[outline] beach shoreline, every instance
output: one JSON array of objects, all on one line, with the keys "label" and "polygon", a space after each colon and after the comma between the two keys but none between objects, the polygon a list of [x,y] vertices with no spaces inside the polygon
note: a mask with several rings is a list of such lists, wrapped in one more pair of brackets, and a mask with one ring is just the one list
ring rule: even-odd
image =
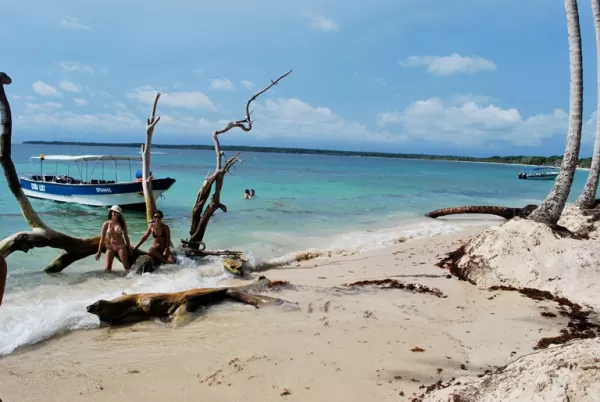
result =
[{"label": "beach shoreline", "polygon": [[[486,225],[455,233],[402,241],[365,252],[316,258],[252,274],[253,281],[261,274],[272,280],[287,280],[294,286],[270,295],[298,303],[298,309],[275,307],[257,310],[245,305],[227,304],[211,308],[179,328],[151,322],[115,328],[104,327],[74,332],[18,350],[0,359],[5,369],[0,371],[0,397],[7,401],[65,401],[144,400],[148,401],[208,399],[227,401],[243,398],[251,401],[280,400],[292,401],[315,400],[407,400],[423,386],[454,377],[480,374],[530,352],[540,337],[556,335],[566,323],[565,317],[546,318],[541,312],[555,312],[557,306],[552,302],[530,300],[514,292],[490,292],[458,280],[434,265],[444,254],[454,250],[470,237],[479,233]],[[369,279],[393,279],[439,289],[446,298],[399,289],[349,288],[342,284]],[[247,284],[246,280],[231,278],[225,285]]]}]

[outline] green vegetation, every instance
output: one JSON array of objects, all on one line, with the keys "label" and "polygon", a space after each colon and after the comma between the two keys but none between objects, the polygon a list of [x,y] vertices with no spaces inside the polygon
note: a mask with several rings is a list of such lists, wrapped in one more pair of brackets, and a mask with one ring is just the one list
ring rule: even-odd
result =
[{"label": "green vegetation", "polygon": [[[559,166],[562,160],[562,156],[555,155],[546,157],[542,156],[508,156],[474,157],[443,155],[413,154],[388,153],[380,152],[364,152],[329,150],[296,148],[287,148],[244,146],[231,145],[231,146],[222,145],[221,149],[225,151],[255,152],[276,153],[307,154],[347,156],[377,157],[390,158],[436,160],[478,162],[489,162],[511,164],[536,165],[543,166]],[[60,145],[81,146],[124,147],[132,147],[139,148],[140,143],[108,143],[84,142],[41,141],[25,141],[24,144]],[[213,145],[178,145],[154,144],[151,146],[155,149],[161,148],[166,149],[187,149],[214,150]],[[591,163],[591,158],[581,158],[578,163],[579,167],[590,167]]]}]

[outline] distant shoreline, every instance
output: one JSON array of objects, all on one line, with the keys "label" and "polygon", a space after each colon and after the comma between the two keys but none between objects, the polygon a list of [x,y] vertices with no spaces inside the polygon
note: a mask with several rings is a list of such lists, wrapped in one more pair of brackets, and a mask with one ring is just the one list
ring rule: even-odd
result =
[{"label": "distant shoreline", "polygon": [[[444,155],[411,154],[376,152],[364,152],[299,148],[250,146],[236,145],[221,145],[222,150],[227,151],[253,152],[295,154],[342,156],[375,157],[402,159],[431,160],[461,162],[468,162],[498,164],[505,164],[525,166],[555,166],[562,160],[562,156],[556,155],[546,157],[542,156],[509,156],[475,157]],[[63,141],[24,141],[22,144],[77,146],[93,146],[130,148],[139,148],[142,142],[126,143],[75,142]],[[153,144],[152,147],[156,149],[182,149],[205,150],[214,150],[213,145],[185,145]],[[591,158],[582,158],[578,160],[579,169],[587,170],[591,163]]]}]

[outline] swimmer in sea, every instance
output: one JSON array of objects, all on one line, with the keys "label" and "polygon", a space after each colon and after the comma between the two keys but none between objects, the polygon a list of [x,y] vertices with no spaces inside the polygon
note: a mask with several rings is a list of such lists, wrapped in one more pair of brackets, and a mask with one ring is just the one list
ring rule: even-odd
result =
[{"label": "swimmer in sea", "polygon": [[130,270],[129,258],[130,242],[127,230],[127,226],[122,214],[121,208],[114,204],[109,210],[108,218],[104,223],[101,230],[101,235],[96,256],[96,260],[100,259],[103,244],[108,234],[108,240],[106,243],[106,258],[105,271],[108,272],[112,271],[112,265],[115,255],[119,257],[126,271]]},{"label": "swimmer in sea", "polygon": [[251,199],[252,197],[249,190],[247,188],[244,193],[244,198],[247,199]]}]

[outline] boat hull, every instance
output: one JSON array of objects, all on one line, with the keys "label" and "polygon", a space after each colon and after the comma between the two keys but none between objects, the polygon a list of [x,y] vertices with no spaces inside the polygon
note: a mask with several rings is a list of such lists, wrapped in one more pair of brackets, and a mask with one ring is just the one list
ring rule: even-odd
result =
[{"label": "boat hull", "polygon": [[555,175],[545,175],[541,176],[529,175],[526,176],[526,180],[553,180],[559,175],[557,174]]},{"label": "boat hull", "polygon": [[[95,207],[104,207],[114,205],[119,205],[122,207],[132,209],[145,209],[145,203],[141,181],[122,183],[100,184],[66,184],[43,181],[32,180],[25,178],[20,178],[21,185],[26,196],[33,198],[49,200],[64,203],[71,203]],[[166,191],[175,183],[175,179],[170,178],[152,179],[153,193],[155,199],[161,195]]]}]

